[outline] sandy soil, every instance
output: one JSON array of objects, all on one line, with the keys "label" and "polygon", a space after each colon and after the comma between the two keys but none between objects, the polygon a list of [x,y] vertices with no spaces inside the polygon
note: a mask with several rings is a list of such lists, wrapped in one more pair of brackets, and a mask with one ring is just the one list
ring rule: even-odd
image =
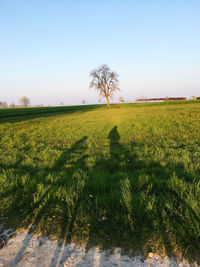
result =
[{"label": "sandy soil", "polygon": [[113,266],[128,267],[132,266],[136,267],[151,266],[168,266],[172,267],[179,266],[198,266],[197,263],[190,265],[185,259],[183,262],[179,263],[174,259],[166,257],[161,258],[161,257],[155,254],[149,254],[149,258],[145,259],[141,256],[130,257],[131,253],[127,255],[122,254],[122,250],[119,248],[115,248],[112,250],[106,250],[102,251],[97,247],[88,250],[85,246],[78,246],[74,244],[65,244],[62,239],[58,241],[55,239],[44,237],[34,234],[28,234],[28,232],[24,231],[13,232],[12,230],[5,230],[0,232],[0,267],[7,266],[34,267],[34,266],[41,267],[45,266],[51,267],[55,266],[76,267],[86,266],[97,267],[106,267]]}]

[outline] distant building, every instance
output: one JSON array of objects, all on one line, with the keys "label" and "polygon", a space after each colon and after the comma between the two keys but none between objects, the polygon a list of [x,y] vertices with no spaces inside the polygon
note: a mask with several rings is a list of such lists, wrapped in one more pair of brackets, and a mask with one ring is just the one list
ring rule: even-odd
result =
[{"label": "distant building", "polygon": [[164,101],[181,101],[186,100],[186,97],[167,97],[165,98],[148,98],[150,99],[146,98],[141,98],[136,100],[136,101],[145,102],[149,102]]}]

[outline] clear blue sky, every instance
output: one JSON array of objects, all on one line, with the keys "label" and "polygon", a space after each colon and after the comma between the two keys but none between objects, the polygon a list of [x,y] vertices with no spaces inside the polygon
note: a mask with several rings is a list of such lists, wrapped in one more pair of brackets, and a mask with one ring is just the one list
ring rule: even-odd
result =
[{"label": "clear blue sky", "polygon": [[126,100],[134,101],[136,97],[144,96],[149,97],[184,96],[200,95],[200,0],[98,0],[0,0],[0,100],[18,103],[18,99],[24,95],[30,98],[32,104],[58,104],[62,101],[66,104],[80,104],[83,99],[91,103],[97,102],[97,94],[89,88],[89,72],[99,65],[106,63],[120,75],[120,82],[121,92],[116,95],[113,101],[117,100],[119,96],[123,96]]}]

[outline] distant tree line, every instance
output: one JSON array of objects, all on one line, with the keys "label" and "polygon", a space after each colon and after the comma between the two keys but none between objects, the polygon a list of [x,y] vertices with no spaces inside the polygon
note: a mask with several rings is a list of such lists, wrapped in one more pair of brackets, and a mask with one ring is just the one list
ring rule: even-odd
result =
[{"label": "distant tree line", "polygon": [[7,108],[8,106],[7,102],[3,101],[0,101],[0,108]]},{"label": "distant tree line", "polygon": [[15,104],[13,101],[10,105],[10,107],[6,101],[0,101],[0,108],[6,108],[11,107],[9,108],[22,107],[28,107],[30,104],[30,100],[26,97],[24,96],[20,98],[19,101],[19,105],[15,105]]}]

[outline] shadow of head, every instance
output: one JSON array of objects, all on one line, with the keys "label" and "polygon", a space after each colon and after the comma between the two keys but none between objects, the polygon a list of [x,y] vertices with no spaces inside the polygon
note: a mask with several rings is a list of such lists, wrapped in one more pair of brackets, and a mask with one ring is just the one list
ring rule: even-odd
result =
[{"label": "shadow of head", "polygon": [[110,132],[109,133],[107,138],[111,140],[109,141],[112,143],[118,143],[119,139],[120,141],[120,136],[118,132],[117,126],[114,126]]}]

